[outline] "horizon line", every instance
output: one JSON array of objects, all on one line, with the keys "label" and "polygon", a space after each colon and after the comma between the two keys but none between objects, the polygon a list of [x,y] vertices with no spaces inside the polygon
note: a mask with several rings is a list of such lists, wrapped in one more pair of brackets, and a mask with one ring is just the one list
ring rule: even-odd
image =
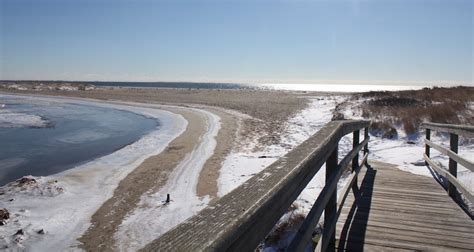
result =
[{"label": "horizon line", "polygon": [[464,81],[445,80],[429,81],[402,81],[380,80],[363,81],[351,80],[332,80],[307,82],[299,81],[292,82],[290,81],[286,82],[280,81],[220,81],[178,80],[156,80],[158,81],[150,80],[78,80],[56,79],[58,80],[50,79],[0,79],[0,82],[6,82],[10,81],[15,82],[37,82],[41,81],[50,82],[75,82],[88,83],[86,82],[105,83],[109,82],[116,83],[177,83],[175,84],[184,83],[218,84],[236,85],[362,85],[405,86],[438,86],[436,85],[445,86],[474,86],[474,82]]}]

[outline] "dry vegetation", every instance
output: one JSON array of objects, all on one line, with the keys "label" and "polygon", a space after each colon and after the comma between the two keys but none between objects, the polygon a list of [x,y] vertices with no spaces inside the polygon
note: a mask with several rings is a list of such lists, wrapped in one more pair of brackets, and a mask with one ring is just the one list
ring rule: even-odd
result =
[{"label": "dry vegetation", "polygon": [[386,134],[391,130],[391,135],[396,127],[402,127],[408,135],[415,134],[418,132],[420,124],[425,121],[440,123],[461,124],[466,124],[470,125],[474,124],[474,115],[472,108],[474,105],[474,87],[463,87],[443,88],[433,87],[420,90],[389,92],[371,92],[359,94],[353,96],[353,101],[362,101],[360,108],[362,112],[362,117],[373,120],[372,129]]},{"label": "dry vegetation", "polygon": [[288,242],[291,241],[291,237],[296,233],[303,222],[304,222],[306,215],[298,211],[299,207],[295,204],[292,204],[288,210],[287,214],[276,224],[272,231],[268,234],[263,242],[259,246],[256,251],[264,251],[269,248],[272,251],[284,251],[287,247],[289,245]]}]

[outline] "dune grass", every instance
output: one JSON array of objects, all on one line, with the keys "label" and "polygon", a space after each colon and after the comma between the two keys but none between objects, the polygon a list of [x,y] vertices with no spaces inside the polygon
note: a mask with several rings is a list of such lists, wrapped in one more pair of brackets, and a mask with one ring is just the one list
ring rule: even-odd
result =
[{"label": "dune grass", "polygon": [[373,130],[387,131],[387,129],[402,127],[407,135],[416,134],[418,131],[421,123],[427,121],[439,123],[460,124],[466,124],[470,125],[474,124],[474,114],[473,110],[474,102],[474,87],[463,87],[459,87],[445,88],[437,87],[418,90],[387,92],[372,92],[356,94],[352,97],[352,101],[360,101],[359,107],[362,112],[362,117],[373,120]]}]

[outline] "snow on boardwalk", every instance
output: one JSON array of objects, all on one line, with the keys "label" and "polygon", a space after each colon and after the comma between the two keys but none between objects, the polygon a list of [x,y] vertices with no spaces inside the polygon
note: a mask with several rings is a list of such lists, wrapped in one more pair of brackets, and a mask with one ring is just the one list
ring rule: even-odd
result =
[{"label": "snow on boardwalk", "polygon": [[359,185],[361,196],[358,206],[353,205],[353,197],[349,198],[345,204],[336,229],[336,246],[338,250],[357,251],[369,250],[374,251],[411,250],[449,251],[456,250],[471,250],[474,246],[474,223],[466,213],[453,201],[439,184],[432,178],[414,174],[397,169],[396,166],[368,160],[370,167],[359,175]]}]

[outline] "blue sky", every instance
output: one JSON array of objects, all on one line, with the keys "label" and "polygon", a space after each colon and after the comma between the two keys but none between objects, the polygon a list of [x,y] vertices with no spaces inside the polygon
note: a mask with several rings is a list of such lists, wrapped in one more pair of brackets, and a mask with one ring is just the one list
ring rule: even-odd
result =
[{"label": "blue sky", "polygon": [[473,1],[450,0],[440,1],[402,0],[356,1],[140,1],[32,0],[0,0],[0,79],[97,80],[126,81],[187,81],[281,83],[374,83],[405,84],[450,83],[473,84]]}]

